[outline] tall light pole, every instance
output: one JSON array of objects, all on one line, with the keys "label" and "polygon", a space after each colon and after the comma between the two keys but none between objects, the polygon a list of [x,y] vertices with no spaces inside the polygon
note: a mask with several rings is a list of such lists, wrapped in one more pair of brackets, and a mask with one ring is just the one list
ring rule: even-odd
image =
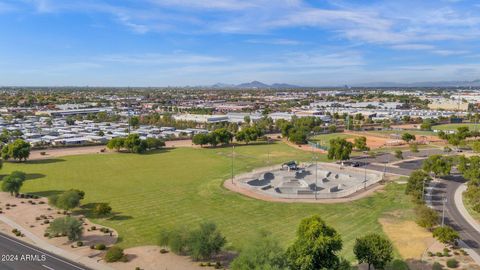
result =
[{"label": "tall light pole", "polygon": [[234,184],[234,145],[232,144],[231,162],[231,183]]},{"label": "tall light pole", "polygon": [[269,147],[270,143],[270,139],[271,138],[267,137],[267,166],[271,165],[270,164],[270,145]]},{"label": "tall light pole", "polygon": [[389,163],[390,155],[388,152],[387,157],[387,161],[384,165],[384,170],[383,175],[382,179],[383,178],[382,180],[386,179],[385,178],[387,164]]},{"label": "tall light pole", "polygon": [[445,205],[447,201],[447,199],[445,196],[443,200],[442,216],[442,224],[441,226],[443,227],[445,223]]},{"label": "tall light pole", "polygon": [[[315,196],[315,200],[317,200],[317,193],[318,177],[318,158],[316,154],[315,155],[315,190],[314,192]],[[317,142],[316,144],[315,142],[316,146],[318,146]]]}]

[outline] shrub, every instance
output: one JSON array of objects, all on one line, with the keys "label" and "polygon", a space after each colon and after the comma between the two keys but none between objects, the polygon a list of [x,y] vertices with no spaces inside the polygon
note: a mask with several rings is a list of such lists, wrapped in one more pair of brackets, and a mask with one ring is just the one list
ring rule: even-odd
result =
[{"label": "shrub", "polygon": [[448,259],[446,263],[447,267],[452,268],[457,268],[459,265],[458,261],[454,259]]},{"label": "shrub", "polygon": [[96,250],[105,250],[106,249],[106,245],[104,244],[96,244],[95,247]]},{"label": "shrub", "polygon": [[47,232],[45,232],[44,235],[44,237],[49,237],[51,235]]},{"label": "shrub", "polygon": [[443,270],[443,266],[439,263],[438,262],[434,262],[432,266],[432,270]]},{"label": "shrub", "polygon": [[83,231],[82,223],[78,219],[71,217],[61,217],[63,218],[58,218],[54,220],[50,223],[48,220],[44,220],[44,224],[51,223],[50,224],[46,231],[52,235],[57,235],[59,234],[64,236],[68,236],[68,239],[72,241],[79,240],[82,235]]},{"label": "shrub", "polygon": [[438,257],[443,257],[443,254],[441,252],[437,252],[434,254]]},{"label": "shrub", "polygon": [[114,247],[109,248],[106,253],[105,256],[105,261],[108,262],[116,262],[121,260],[124,259],[125,256],[122,248],[116,246],[112,246]]},{"label": "shrub", "polygon": [[427,251],[429,252],[427,253],[429,257],[433,257],[434,255],[431,251]]},{"label": "shrub", "polygon": [[161,250],[160,248],[160,253],[163,254],[169,253],[167,252],[169,251],[163,248]]},{"label": "shrub", "polygon": [[78,241],[77,244],[78,247],[82,247],[83,246],[83,242],[82,241]]},{"label": "shrub", "polygon": [[110,214],[112,210],[108,203],[97,203],[92,210],[93,215],[98,216],[105,216]]}]

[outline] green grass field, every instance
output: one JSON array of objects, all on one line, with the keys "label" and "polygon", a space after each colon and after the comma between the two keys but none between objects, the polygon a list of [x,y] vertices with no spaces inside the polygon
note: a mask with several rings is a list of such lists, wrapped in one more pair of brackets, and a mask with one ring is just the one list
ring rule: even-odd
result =
[{"label": "green grass field", "polygon": [[[21,170],[27,172],[30,179],[26,182],[22,191],[46,195],[73,188],[84,190],[86,194],[83,204],[103,202],[109,202],[116,213],[115,217],[107,220],[103,219],[92,221],[116,229],[121,236],[120,245],[127,247],[142,245],[155,244],[158,233],[161,229],[176,226],[196,226],[199,222],[208,220],[217,223],[220,229],[226,235],[230,248],[239,248],[250,240],[257,230],[264,229],[270,231],[281,240],[282,244],[287,245],[293,240],[296,229],[301,219],[314,214],[319,214],[342,234],[344,245],[343,253],[348,259],[353,260],[352,250],[355,238],[370,232],[381,232],[381,227],[377,220],[386,213],[396,210],[412,208],[410,201],[404,194],[404,186],[396,184],[389,184],[384,192],[379,193],[374,196],[350,203],[324,205],[318,204],[272,203],[248,198],[222,188],[222,181],[230,176],[231,148],[203,149],[179,148],[142,155],[130,154],[99,154],[72,156],[56,159],[31,162],[24,164],[6,163],[0,174],[4,175],[14,170]],[[297,150],[284,144],[236,146],[235,173],[241,172],[265,165],[268,155],[272,164],[290,160],[307,160],[311,157],[310,153]]]},{"label": "green grass field", "polygon": [[473,210],[473,205],[467,200],[463,197],[463,199],[464,205],[468,212],[472,217],[473,218],[478,222],[480,222],[480,213],[477,212]]},{"label": "green grass field", "polygon": [[480,130],[480,126],[479,124],[465,123],[459,123],[457,124],[448,124],[438,125],[432,126],[432,130],[457,130],[458,127],[460,127],[464,126],[469,127],[470,130]]}]

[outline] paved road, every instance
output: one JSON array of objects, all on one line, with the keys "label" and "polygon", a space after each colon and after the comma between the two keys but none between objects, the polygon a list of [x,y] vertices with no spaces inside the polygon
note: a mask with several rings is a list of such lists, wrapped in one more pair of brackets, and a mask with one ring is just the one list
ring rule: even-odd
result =
[{"label": "paved road", "polygon": [[3,270],[91,270],[76,263],[44,251],[38,248],[10,236],[0,233],[0,269]]},{"label": "paved road", "polygon": [[[464,243],[468,245],[475,252],[480,255],[480,233],[467,222],[459,211],[455,202],[455,192],[465,181],[462,177],[457,174],[446,179],[440,179],[440,182],[433,187],[427,188],[429,195],[426,197],[431,200],[431,204],[442,216],[443,204],[444,198],[448,199],[445,204],[445,224],[450,226],[460,233],[460,237]],[[424,159],[418,159],[397,164],[398,167],[380,166],[378,163],[385,163],[392,157],[384,155],[373,159],[367,158],[360,158],[354,159],[360,162],[361,167],[365,166],[369,169],[380,171],[382,172],[386,169],[386,173],[391,173],[408,176],[415,170],[420,168]],[[421,150],[420,153],[416,153],[414,157],[423,157],[439,153],[439,150]],[[368,163],[368,162],[377,162],[377,165]]]},{"label": "paved road", "polygon": [[454,199],[455,191],[464,183],[464,179],[458,176],[454,176],[449,178],[448,180],[441,180],[440,185],[441,190],[438,194],[437,200],[435,200],[433,204],[434,208],[439,210],[441,214],[443,204],[442,200],[445,196],[447,200],[445,204],[445,224],[450,226],[454,228],[460,235],[462,240],[472,249],[478,254],[480,254],[480,233],[474,228],[464,219],[462,215],[458,209]]}]

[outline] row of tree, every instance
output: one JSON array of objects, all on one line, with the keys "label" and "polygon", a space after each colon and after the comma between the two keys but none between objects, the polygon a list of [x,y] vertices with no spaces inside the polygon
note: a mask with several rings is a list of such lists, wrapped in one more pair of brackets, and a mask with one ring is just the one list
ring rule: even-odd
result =
[{"label": "row of tree", "polygon": [[225,128],[220,128],[208,133],[200,133],[193,136],[192,141],[194,144],[202,146],[207,145],[215,146],[219,145],[223,145],[231,143],[234,137],[233,133],[232,133]]},{"label": "row of tree", "polygon": [[470,131],[468,127],[466,126],[460,126],[462,127],[458,127],[456,132],[451,134],[448,134],[443,131],[438,132],[438,137],[444,140],[447,140],[449,144],[453,145],[454,146],[459,146],[465,144],[465,139],[469,138],[470,137],[476,137],[480,136],[480,132],[476,131]]},{"label": "row of tree", "polygon": [[163,140],[155,138],[148,138],[144,140],[140,138],[139,134],[130,134],[125,138],[120,137],[116,138],[112,138],[107,144],[107,148],[116,150],[117,151],[125,151],[133,153],[143,153],[149,150],[158,149],[166,145]]},{"label": "row of tree", "polygon": [[[338,254],[342,250],[343,244],[340,234],[334,228],[327,225],[317,214],[316,215],[302,220],[298,228],[295,241],[285,251],[280,245],[278,241],[269,233],[265,231],[260,231],[255,239],[242,249],[239,256],[232,262],[231,269],[236,270],[259,269],[285,270],[294,269],[319,269],[348,270],[353,269],[348,261]],[[158,245],[167,247],[174,253],[191,256],[194,260],[206,260],[219,253],[226,243],[226,239],[219,231],[214,223],[207,222],[200,224],[199,228],[191,230],[184,228],[176,228],[172,230],[165,230],[160,233]],[[370,269],[373,265],[377,269],[384,269],[393,258],[393,247],[391,242],[382,235],[373,233],[360,237],[356,240],[353,251],[359,263],[366,263]]]},{"label": "row of tree", "polygon": [[440,219],[437,211],[425,205],[425,191],[427,187],[432,179],[431,175],[435,177],[440,176],[445,176],[450,174],[452,167],[455,163],[455,159],[449,156],[437,155],[432,155],[423,162],[422,169],[414,171],[410,176],[408,180],[405,193],[411,195],[411,196],[415,204],[415,211],[416,221],[418,225],[427,229],[433,232],[433,236],[438,239],[441,243],[455,245],[457,240],[459,239],[459,234],[452,228],[448,226],[439,226],[440,222]]}]

